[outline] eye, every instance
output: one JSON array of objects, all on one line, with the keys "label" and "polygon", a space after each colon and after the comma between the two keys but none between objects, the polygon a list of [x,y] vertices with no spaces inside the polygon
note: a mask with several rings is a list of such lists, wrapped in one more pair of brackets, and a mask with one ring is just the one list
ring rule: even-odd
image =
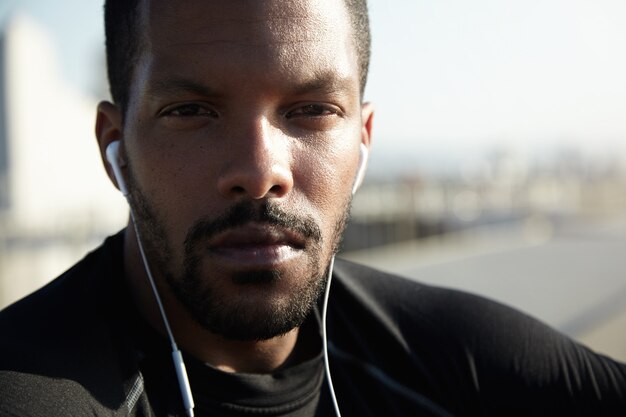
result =
[{"label": "eye", "polygon": [[317,104],[308,104],[286,112],[285,116],[289,119],[295,117],[319,117],[336,115],[340,112],[333,107],[329,105]]},{"label": "eye", "polygon": [[182,118],[191,117],[208,117],[217,118],[218,114],[207,105],[198,103],[187,103],[183,104],[172,106],[165,109],[160,113],[161,116],[170,117],[178,117]]}]

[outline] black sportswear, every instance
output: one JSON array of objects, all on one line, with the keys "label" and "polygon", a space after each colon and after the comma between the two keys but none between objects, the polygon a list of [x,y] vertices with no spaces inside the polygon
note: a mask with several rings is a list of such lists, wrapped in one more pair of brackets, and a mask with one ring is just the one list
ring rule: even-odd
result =
[{"label": "black sportswear", "polygon": [[[462,292],[428,286],[337,259],[333,280],[328,315],[329,346],[332,375],[341,413],[344,417],[435,416],[626,416],[626,365],[592,352],[532,318],[494,302]],[[122,274],[123,234],[118,234],[49,285],[0,312],[0,416],[165,416],[184,415],[170,357],[169,344],[140,318],[132,303]],[[301,333],[312,334],[318,356],[272,374],[227,374],[185,355],[196,406],[196,416],[333,416],[323,368],[318,314],[312,314]]]}]

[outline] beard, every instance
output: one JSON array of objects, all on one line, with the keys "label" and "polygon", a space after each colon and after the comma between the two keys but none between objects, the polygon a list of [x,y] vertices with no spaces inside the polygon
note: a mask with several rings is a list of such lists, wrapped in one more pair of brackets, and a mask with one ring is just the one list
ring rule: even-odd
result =
[{"label": "beard", "polygon": [[[329,255],[323,256],[323,241],[321,229],[311,217],[285,211],[267,199],[259,204],[247,199],[233,206],[220,216],[212,219],[204,218],[197,220],[187,231],[183,247],[182,265],[175,271],[173,260],[173,244],[167,236],[163,217],[137,184],[129,166],[128,173],[134,219],[137,224],[149,263],[158,277],[165,280],[174,295],[198,323],[210,332],[232,340],[264,340],[285,334],[302,324],[315,306],[326,285],[330,259],[337,252],[348,220],[351,199],[347,198],[335,223],[329,242],[331,249]],[[225,296],[220,290],[221,284],[213,277],[222,276],[218,270],[207,271],[205,263],[205,242],[217,234],[250,222],[255,222],[284,228],[298,233],[306,239],[307,262],[302,263],[290,272],[279,269],[263,269],[243,271],[229,274],[227,279],[241,288],[247,288],[262,294],[269,291],[275,284],[285,280],[291,284],[287,297],[261,299],[261,303],[244,297]]]}]

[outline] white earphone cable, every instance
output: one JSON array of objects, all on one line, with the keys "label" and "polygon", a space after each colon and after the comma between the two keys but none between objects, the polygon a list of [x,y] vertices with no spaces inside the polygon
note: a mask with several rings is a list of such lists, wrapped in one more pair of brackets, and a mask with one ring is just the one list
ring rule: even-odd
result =
[{"label": "white earphone cable", "polygon": [[337,417],[341,417],[341,415],[334,389],[330,368],[328,351],[327,332],[327,325],[326,327],[328,304],[334,264],[335,256],[333,255],[330,262],[323,302],[322,313],[322,333],[323,353],[325,370],[330,393],[333,406]]},{"label": "white earphone cable", "polygon": [[145,253],[132,207],[130,207],[130,213],[137,240],[138,245],[144,266],[146,272],[156,301],[172,348],[172,358],[175,368],[178,382],[185,409],[187,413],[188,417],[194,417],[194,403],[189,381],[182,355],[176,344],[171,328],[154,279]]}]

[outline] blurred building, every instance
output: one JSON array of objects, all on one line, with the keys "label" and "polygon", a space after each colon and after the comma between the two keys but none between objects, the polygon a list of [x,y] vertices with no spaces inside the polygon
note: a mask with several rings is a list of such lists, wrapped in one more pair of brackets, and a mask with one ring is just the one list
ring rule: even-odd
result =
[{"label": "blurred building", "polygon": [[27,16],[18,14],[6,21],[0,34],[0,307],[26,294],[59,274],[101,241],[103,237],[120,228],[125,222],[127,211],[124,200],[109,182],[102,166],[94,133],[97,99],[75,90],[59,74],[54,48],[44,30]]}]

